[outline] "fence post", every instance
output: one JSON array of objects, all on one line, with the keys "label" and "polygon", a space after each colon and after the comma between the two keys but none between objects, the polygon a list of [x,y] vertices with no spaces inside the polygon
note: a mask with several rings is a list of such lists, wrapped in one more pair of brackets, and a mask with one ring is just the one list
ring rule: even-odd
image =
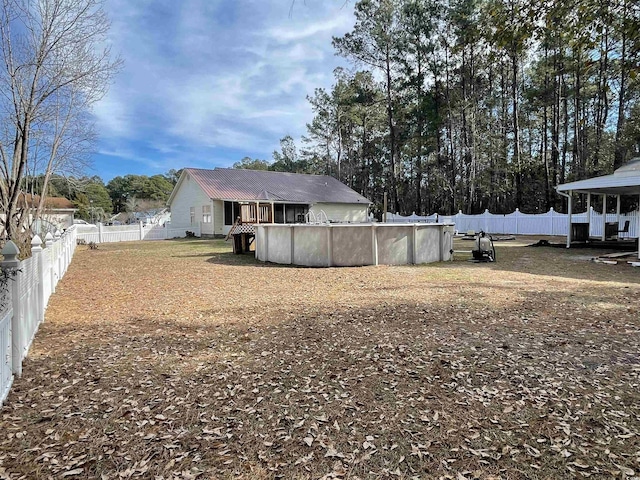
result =
[{"label": "fence post", "polygon": [[62,264],[62,245],[60,241],[61,237],[61,233],[58,229],[54,234],[55,250],[56,255],[57,253],[57,258],[54,260],[57,266],[57,273],[56,284],[61,279],[63,275]]},{"label": "fence post", "polygon": [[36,263],[37,269],[37,276],[38,286],[37,290],[38,320],[38,324],[44,320],[44,310],[45,306],[44,293],[44,261],[42,251],[42,241],[38,235],[35,235],[31,242],[31,247],[33,259]]},{"label": "fence post", "polygon": [[139,239],[142,240],[144,239],[144,231],[143,222],[141,221],[139,221]]},{"label": "fence post", "polygon": [[72,234],[71,235],[72,257],[75,252],[75,251],[77,244],[77,227],[73,227],[72,225],[71,230]]},{"label": "fence post", "polygon": [[550,235],[553,236],[554,234],[554,209],[555,208],[551,207],[549,212],[551,221]]},{"label": "fence post", "polygon": [[72,255],[72,251],[70,239],[71,239],[71,235],[66,231],[65,230],[65,234],[66,256],[66,260],[65,273],[68,269],[69,264],[70,266]]},{"label": "fence post", "polygon": [[74,242],[72,233],[67,230],[68,231],[65,231],[67,243],[67,255],[68,253],[67,262],[67,266],[66,270],[68,270],[68,267],[71,263],[73,256],[73,244]]},{"label": "fence post", "polygon": [[19,280],[21,272],[19,271],[20,263],[18,259],[19,249],[13,241],[9,240],[5,245],[1,252],[4,258],[0,265],[8,277],[9,290],[11,294],[13,313],[11,321],[12,367],[13,373],[19,378],[22,373],[22,352],[23,348],[22,341],[21,323],[22,317],[22,306],[20,302]]},{"label": "fence post", "polygon": [[51,276],[51,293],[53,293],[54,288],[55,284],[54,282],[55,274],[55,270],[53,262],[53,235],[51,235],[51,232],[47,232],[44,238],[44,245],[48,251],[49,259],[49,273]]},{"label": "fence post", "polygon": [[54,238],[50,231],[45,235],[45,244],[50,260],[50,265],[51,287],[51,293],[55,292],[55,260],[53,254],[53,250]]},{"label": "fence post", "polygon": [[489,210],[487,209],[485,209],[483,217],[484,217],[484,231],[488,233],[490,232],[489,227]]},{"label": "fence post", "polygon": [[62,260],[61,277],[62,277],[66,271],[67,267],[67,246],[66,235],[63,233],[61,233],[61,243],[62,249],[61,262]]},{"label": "fence post", "polygon": [[98,243],[103,243],[103,226],[102,222],[99,222],[98,225],[98,232],[99,234],[98,239]]},{"label": "fence post", "polygon": [[516,230],[515,234],[518,235],[519,233],[518,217],[519,215],[519,208],[516,208],[514,213],[515,221],[515,230]]}]

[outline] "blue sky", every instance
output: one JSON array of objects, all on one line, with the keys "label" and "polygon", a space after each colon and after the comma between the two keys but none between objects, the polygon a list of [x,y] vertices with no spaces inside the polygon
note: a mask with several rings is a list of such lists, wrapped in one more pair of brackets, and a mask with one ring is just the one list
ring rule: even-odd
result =
[{"label": "blue sky", "polygon": [[328,88],[333,84],[333,69],[346,63],[334,54],[330,39],[350,31],[354,23],[353,4],[340,0],[255,0],[107,0],[106,5],[112,24],[110,36],[113,51],[122,57],[124,65],[107,94],[93,109],[99,137],[91,174],[98,174],[106,181],[116,176],[130,173],[150,175],[188,166],[202,168],[227,167],[246,156],[271,160],[273,150],[278,148],[280,138],[290,134],[297,142],[313,116],[306,98],[317,87]]}]

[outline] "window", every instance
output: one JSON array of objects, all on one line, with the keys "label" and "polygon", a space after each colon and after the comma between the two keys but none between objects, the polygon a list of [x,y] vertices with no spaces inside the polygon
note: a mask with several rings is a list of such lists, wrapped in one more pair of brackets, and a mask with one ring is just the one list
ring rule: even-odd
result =
[{"label": "window", "polygon": [[194,207],[190,207],[190,224],[194,224],[195,222],[195,209]]},{"label": "window", "polygon": [[212,221],[211,209],[211,205],[204,205],[202,208],[202,222],[205,223],[211,223]]}]

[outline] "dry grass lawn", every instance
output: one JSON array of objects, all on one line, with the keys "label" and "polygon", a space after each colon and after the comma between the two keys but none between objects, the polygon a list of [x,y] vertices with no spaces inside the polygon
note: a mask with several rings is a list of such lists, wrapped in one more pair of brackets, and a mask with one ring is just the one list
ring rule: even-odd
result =
[{"label": "dry grass lawn", "polygon": [[351,478],[449,478],[453,479],[632,478],[640,475],[640,271],[625,264],[611,266],[586,262],[592,251],[525,247],[537,238],[499,243],[496,264],[472,264],[460,258],[451,263],[416,266],[312,269],[259,264],[250,256],[234,256],[225,242],[197,240],[107,244],[94,251],[81,246],[51,302],[23,370],[0,413],[0,478],[201,478]]}]

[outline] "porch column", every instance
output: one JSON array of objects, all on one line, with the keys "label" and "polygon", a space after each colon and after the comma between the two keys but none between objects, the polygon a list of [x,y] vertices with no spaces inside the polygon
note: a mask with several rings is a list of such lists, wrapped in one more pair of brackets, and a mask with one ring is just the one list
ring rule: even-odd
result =
[{"label": "porch column", "polygon": [[616,209],[616,217],[617,229],[621,228],[620,227],[620,223],[621,203],[621,195],[618,194],[616,198],[617,198]]},{"label": "porch column", "polygon": [[[222,204],[222,221],[223,229],[226,224],[227,220],[226,219],[226,213],[225,202],[223,199]],[[232,217],[233,215],[233,203],[231,207],[232,213]]]},{"label": "porch column", "polygon": [[569,190],[568,195],[568,224],[567,241],[566,248],[570,248],[570,246],[572,239],[572,209],[573,205],[572,204],[572,200],[573,192]]},{"label": "porch column", "polygon": [[603,194],[602,223],[602,231],[601,240],[604,241],[606,240],[606,222],[607,200],[607,194]]},{"label": "porch column", "polygon": [[258,200],[256,203],[256,223],[260,224],[260,204]]},{"label": "porch column", "polygon": [[[214,236],[215,234],[215,214],[214,201],[212,198],[210,201],[211,216],[210,221],[211,219],[211,232]],[[223,205],[223,211],[224,209],[224,203]],[[222,232],[223,231],[219,232],[222,233]]]},{"label": "porch column", "polygon": [[[282,204],[283,208],[283,223],[285,224],[287,223],[286,216],[286,204]],[[293,261],[292,262],[293,264]]]},{"label": "porch column", "polygon": [[271,223],[275,223],[275,212],[274,203],[272,200],[271,205]]},{"label": "porch column", "polygon": [[591,216],[591,193],[587,193],[587,213],[588,233],[587,237],[588,235],[587,241],[589,240],[591,229],[590,230]]}]

